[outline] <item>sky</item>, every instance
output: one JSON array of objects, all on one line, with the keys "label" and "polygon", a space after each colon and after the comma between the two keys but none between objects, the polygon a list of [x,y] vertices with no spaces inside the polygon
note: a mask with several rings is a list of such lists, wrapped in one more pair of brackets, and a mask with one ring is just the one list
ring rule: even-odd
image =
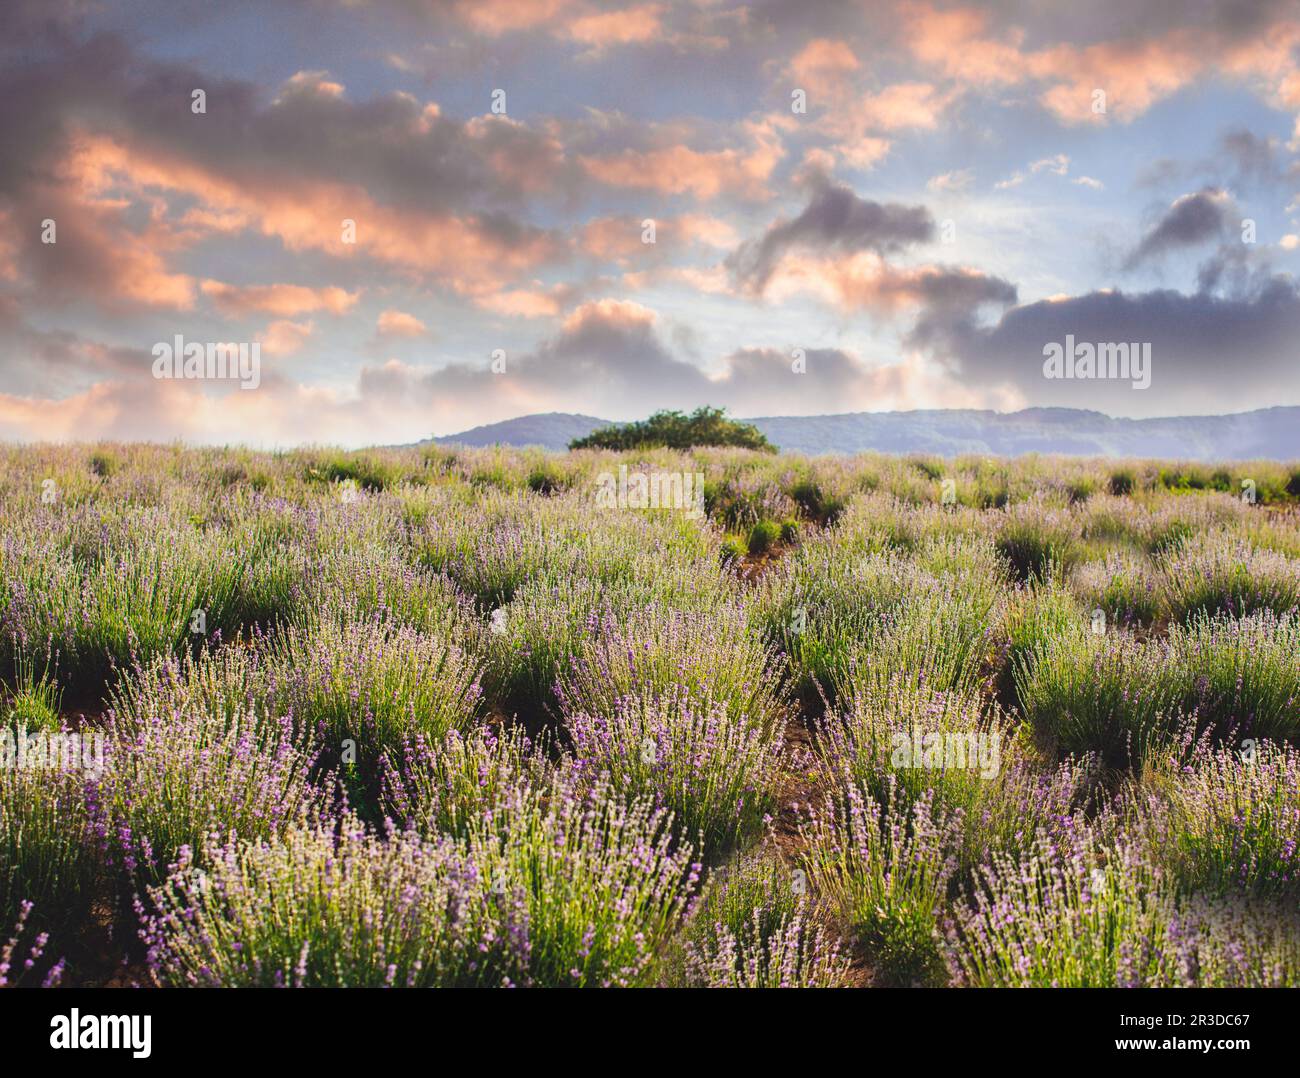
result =
[{"label": "sky", "polygon": [[[270,446],[404,443],[534,412],[579,412],[617,421],[710,403],[742,417],[939,408],[1074,407],[1128,417],[1236,412],[1300,401],[1300,1],[1102,0],[1093,3],[785,0],[739,4],[724,0],[284,0],[276,2],[5,0],[0,26],[0,439],[30,441],[117,439]],[[180,347],[244,346],[245,377],[165,362]],[[1051,366],[1054,346],[1077,363]]]}]

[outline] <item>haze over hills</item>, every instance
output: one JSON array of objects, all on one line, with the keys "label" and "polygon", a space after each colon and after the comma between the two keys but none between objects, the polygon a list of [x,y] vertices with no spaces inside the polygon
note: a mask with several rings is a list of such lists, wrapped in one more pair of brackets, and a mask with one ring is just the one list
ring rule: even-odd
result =
[{"label": "haze over hills", "polygon": [[[1030,453],[1101,456],[1159,457],[1188,460],[1300,459],[1300,406],[1270,408],[1235,414],[1119,420],[1094,411],[1063,408],[1031,408],[1011,413],[967,409],[747,418],[781,449],[812,454],[873,451],[943,455],[980,454],[1011,456]],[[434,439],[438,444],[534,446],[563,451],[570,441],[612,421],[567,412],[528,415]]]}]

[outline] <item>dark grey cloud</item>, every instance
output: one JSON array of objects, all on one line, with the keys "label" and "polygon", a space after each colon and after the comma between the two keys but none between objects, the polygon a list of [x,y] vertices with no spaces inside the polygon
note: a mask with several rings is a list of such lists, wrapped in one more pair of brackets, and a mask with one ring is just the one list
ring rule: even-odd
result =
[{"label": "dark grey cloud", "polygon": [[[0,99],[9,102],[0,118],[8,149],[14,136],[29,168],[63,146],[73,126],[86,122],[143,150],[156,149],[244,187],[291,183],[294,178],[360,184],[378,201],[400,208],[430,211],[510,209],[562,182],[566,189],[582,181],[579,167],[566,164],[553,139],[520,123],[463,121],[427,111],[423,101],[397,93],[359,100],[320,91],[316,81],[306,77],[271,94],[264,87],[187,65],[149,60],[114,35],[99,35],[35,62],[13,64],[0,78]],[[206,114],[194,115],[189,106],[193,89],[206,91]],[[7,166],[0,183],[24,166],[21,161]]]},{"label": "dark grey cloud", "polygon": [[1140,188],[1160,188],[1181,180],[1187,173],[1187,168],[1184,163],[1168,157],[1160,157],[1144,165],[1136,175],[1133,183]]},{"label": "dark grey cloud", "polygon": [[810,202],[796,218],[776,223],[757,239],[746,242],[728,257],[727,265],[741,287],[752,292],[761,293],[784,254],[801,250],[824,254],[850,254],[862,251],[873,251],[881,255],[901,250],[906,246],[931,240],[935,233],[934,220],[926,207],[890,203],[884,204],[859,197],[850,187],[820,178],[814,181]]},{"label": "dark grey cloud", "polygon": [[1240,214],[1232,200],[1221,188],[1205,188],[1200,191],[1179,197],[1143,237],[1125,261],[1125,268],[1131,270],[1147,262],[1158,259],[1170,251],[1200,245],[1207,242],[1221,240],[1229,234],[1234,222],[1240,220]]},{"label": "dark grey cloud", "polygon": [[558,335],[526,354],[506,357],[506,374],[494,374],[484,365],[455,364],[426,374],[391,365],[362,370],[360,392],[365,400],[408,406],[412,400],[455,401],[471,414],[509,416],[514,400],[527,399],[533,411],[576,407],[617,418],[643,414],[659,408],[692,408],[706,402],[749,413],[771,410],[773,400],[784,399],[790,412],[805,414],[868,406],[883,394],[896,391],[904,375],[895,367],[874,368],[839,349],[804,348],[801,361],[807,373],[794,372],[796,341],[787,349],[741,349],[723,358],[722,371],[712,376],[665,345],[658,325],[643,307],[605,302],[581,309]]},{"label": "dark grey cloud", "polygon": [[1230,165],[1239,185],[1268,183],[1282,178],[1278,140],[1260,136],[1245,127],[1230,129],[1221,136],[1218,147],[1220,157]]},{"label": "dark grey cloud", "polygon": [[[1007,384],[1019,389],[1032,404],[1091,407],[1113,414],[1175,414],[1179,411],[1232,411],[1294,402],[1295,341],[1300,333],[1300,292],[1291,278],[1278,276],[1259,280],[1251,293],[1230,297],[1163,290],[1131,294],[1118,291],[1094,292],[1063,300],[1038,302],[1010,309],[996,324],[984,327],[967,324],[943,340],[933,340],[934,355],[969,387]],[[1043,372],[1044,346],[1064,342],[1068,333],[1079,343],[1150,343],[1152,354],[1151,388],[1137,391],[1126,381],[1046,379]]]},{"label": "dark grey cloud", "polygon": [[1003,278],[949,268],[937,267],[921,275],[920,288],[922,299],[921,311],[906,338],[908,345],[926,350],[947,341],[976,331],[982,312],[991,306],[1005,308],[1014,304],[1019,296],[1016,286]]}]

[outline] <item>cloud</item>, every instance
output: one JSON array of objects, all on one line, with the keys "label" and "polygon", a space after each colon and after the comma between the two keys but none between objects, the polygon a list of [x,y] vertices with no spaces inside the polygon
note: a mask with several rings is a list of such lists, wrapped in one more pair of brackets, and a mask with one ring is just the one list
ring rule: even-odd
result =
[{"label": "cloud", "polygon": [[[1033,403],[1098,409],[1116,415],[1152,414],[1151,399],[1159,400],[1156,414],[1221,410],[1228,401],[1234,411],[1279,404],[1279,387],[1294,383],[1294,341],[1300,330],[1300,294],[1294,281],[1281,276],[1258,280],[1250,294],[1228,297],[1202,293],[1189,295],[1169,290],[1135,293],[1107,290],[1012,307],[992,326],[956,323],[926,342],[935,359],[946,364],[963,384],[974,388],[1010,384]],[[1046,379],[1043,374],[1044,345],[1064,342],[1067,334],[1087,343],[1122,342],[1152,345],[1151,389],[1139,392],[1123,381]]]},{"label": "cloud", "polygon": [[[721,218],[706,214],[683,214],[674,216],[644,218],[632,217],[598,217],[588,220],[578,232],[578,245],[582,251],[595,258],[623,265],[633,262],[642,264],[685,253],[693,243],[712,249],[726,249],[736,246],[737,235],[731,224]],[[647,241],[647,220],[653,224],[653,243]]]},{"label": "cloud", "polygon": [[422,321],[413,315],[396,309],[387,309],[380,313],[377,320],[377,333],[382,337],[418,337],[427,334],[427,327]]},{"label": "cloud", "polygon": [[507,33],[527,31],[547,24],[578,6],[573,0],[453,0],[451,7],[456,17],[472,29],[489,36],[496,36]]},{"label": "cloud", "polygon": [[665,342],[662,323],[655,311],[634,302],[608,298],[584,304],[567,317],[557,333],[529,352],[507,356],[505,374],[493,374],[487,361],[427,369],[393,359],[362,367],[353,391],[296,385],[275,372],[265,372],[260,389],[214,391],[198,382],[152,380],[146,352],[135,357],[129,378],[100,382],[61,398],[0,394],[0,437],[43,440],[148,439],[164,441],[179,437],[201,442],[240,442],[275,446],[301,441],[301,432],[327,425],[334,443],[372,444],[377,427],[392,441],[411,440],[536,411],[572,409],[617,419],[633,418],[658,408],[691,408],[704,401],[726,406],[736,414],[770,412],[773,399],[782,400],[784,414],[926,406],[992,406],[1014,401],[1000,391],[971,390],[954,384],[916,354],[889,364],[872,364],[841,348],[807,348],[801,357],[806,374],[794,372],[793,349],[740,348],[725,356],[711,373],[682,358]]},{"label": "cloud", "polygon": [[797,414],[913,406],[941,401],[963,406],[1005,398],[978,390],[972,391],[945,381],[917,355],[894,364],[870,364],[841,349],[803,349],[804,375],[794,371],[794,349],[740,348],[722,358],[717,370],[710,373],[676,355],[664,342],[657,313],[635,302],[607,299],[585,303],[566,318],[557,335],[528,354],[507,357],[505,374],[493,375],[486,366],[458,365],[426,373],[394,361],[362,372],[362,396],[394,406],[416,404],[440,410],[450,398],[459,402],[458,414],[449,417],[448,430],[463,429],[470,421],[486,422],[527,411],[575,409],[613,418],[637,416],[658,408],[688,408],[706,400],[745,415],[770,410],[773,399],[782,399],[784,412]]},{"label": "cloud", "polygon": [[262,345],[263,352],[271,356],[289,355],[298,352],[314,331],[314,323],[310,321],[304,322],[295,322],[288,320],[278,320],[269,324],[264,332],[258,338]]},{"label": "cloud", "polygon": [[[273,237],[291,251],[359,260],[466,295],[489,291],[549,260],[566,257],[562,238],[520,221],[517,208],[527,198],[569,197],[583,185],[583,169],[566,163],[555,137],[502,117],[446,118],[438,107],[403,92],[352,102],[343,85],[320,71],[302,70],[283,82],[268,103],[259,86],[143,57],[111,34],[80,41],[68,37],[43,61],[7,64],[0,73],[0,130],[5,130],[7,152],[0,166],[0,208],[21,221],[56,220],[60,243],[42,246],[37,229],[23,228],[14,264],[21,288],[51,303],[88,297],[108,310],[135,306],[190,310],[197,296],[196,279],[174,266],[180,256],[213,238]],[[195,86],[205,88],[207,112],[195,115],[188,107]],[[343,240],[344,220],[355,222],[356,244]]]},{"label": "cloud", "polygon": [[861,198],[850,187],[819,179],[806,207],[796,218],[775,223],[758,239],[745,242],[726,261],[743,290],[761,295],[782,259],[791,253],[850,254],[866,251],[882,254],[898,251],[907,246],[932,240],[935,232],[934,220],[923,206],[908,206],[894,203],[884,204]]},{"label": "cloud", "polygon": [[267,313],[288,318],[306,312],[321,311],[337,315],[345,313],[357,302],[359,295],[334,286],[316,288],[286,283],[263,285],[236,285],[209,279],[202,282],[201,289],[204,295],[210,297],[219,309],[230,315],[241,316],[251,313]]},{"label": "cloud", "polygon": [[1268,184],[1281,178],[1279,143],[1277,139],[1258,136],[1245,127],[1238,127],[1225,132],[1219,139],[1217,161],[1228,160],[1233,164],[1236,186],[1243,186],[1251,183]]},{"label": "cloud", "polygon": [[933,191],[954,193],[966,190],[974,180],[974,172],[970,169],[961,169],[944,173],[931,177],[927,182],[927,189]]},{"label": "cloud", "polygon": [[599,50],[616,45],[641,44],[655,40],[663,34],[662,17],[665,8],[660,4],[648,3],[618,10],[582,15],[569,22],[563,31],[566,37]]},{"label": "cloud", "polygon": [[[1091,22],[1082,22],[1061,10],[1047,7],[1036,13],[1015,5],[993,7],[959,6],[942,9],[930,3],[907,2],[900,5],[906,43],[917,61],[969,91],[988,92],[1023,86],[1034,89],[1042,106],[1064,124],[1100,124],[1113,117],[1127,123],[1208,73],[1258,88],[1283,107],[1300,109],[1300,83],[1292,50],[1300,40],[1300,25],[1293,5],[1287,3],[1241,4],[1229,0],[1187,6],[1171,4],[1126,5],[1116,0],[1096,10]],[[1095,109],[1097,90],[1104,92],[1105,111]],[[1108,36],[1098,41],[1097,26]]]},{"label": "cloud", "polygon": [[747,149],[727,148],[715,150],[698,150],[680,143],[645,149],[627,148],[610,153],[580,155],[578,159],[590,177],[608,186],[650,190],[665,195],[688,194],[703,201],[713,200],[726,193],[745,199],[760,200],[768,196],[767,182],[774,168],[784,155],[784,150],[774,130],[765,124],[744,125],[751,144]]},{"label": "cloud", "polygon": [[1000,190],[1018,187],[1031,175],[1036,175],[1045,171],[1058,176],[1066,176],[1069,170],[1070,162],[1069,156],[1063,153],[1060,153],[1033,161],[1028,167],[1027,172],[1023,170],[1017,170],[1008,177],[996,183],[994,188]]},{"label": "cloud", "polygon": [[[893,4],[623,0],[288,0],[291,12],[310,14],[313,34],[282,41],[272,68],[240,45],[248,27],[223,15],[195,25],[196,4],[144,0],[124,8],[71,0],[14,0],[0,19],[0,358],[11,430],[164,437],[372,440],[376,429],[417,435],[542,408],[636,416],[649,407],[717,401],[767,413],[802,408],[1069,399],[1092,391],[1021,380],[982,352],[989,339],[1014,346],[1020,297],[1062,293],[1047,313],[1072,312],[1075,336],[1128,330],[1197,301],[1229,323],[1239,309],[1284,322],[1285,279],[1275,274],[1296,252],[1294,120],[1300,113],[1300,16],[1294,2],[1100,0],[1100,7],[950,0]],[[262,390],[232,397],[205,386],[139,384],[150,344],[183,316],[197,340],[261,340],[266,354],[299,358],[268,366]],[[1099,230],[1133,234],[1119,258],[1137,269],[1195,254],[1197,295],[1108,293],[1088,252]],[[1149,221],[1109,164],[1134,147],[1159,154],[1160,214]],[[962,250],[985,265],[937,264],[927,189],[963,206]],[[1226,353],[1244,369],[1260,346],[1278,401],[1295,399],[1297,382],[1257,332]],[[439,344],[394,358],[379,343],[438,318]],[[1262,233],[1258,246],[1236,243],[1232,200],[1249,196]],[[802,382],[774,337],[821,343]],[[1195,345],[1164,337],[1151,397],[1165,407],[1160,372]],[[1229,386],[1210,380],[1201,408],[1237,406]],[[1015,201],[978,196],[974,177],[1019,190]],[[492,377],[485,357],[497,346],[509,350],[509,376]],[[509,89],[509,115],[487,114],[489,87]],[[58,244],[40,244],[40,221],[57,219]],[[808,114],[790,112],[792,88],[808,90]],[[189,111],[194,87],[207,91],[207,113]],[[421,314],[379,312],[374,296]],[[1105,91],[1107,112],[1092,112],[1093,90]],[[646,218],[656,222],[656,243],[641,242]]]},{"label": "cloud", "polygon": [[476,297],[475,302],[480,309],[513,318],[543,318],[557,316],[575,301],[581,290],[568,283],[547,287],[517,288]]},{"label": "cloud", "polygon": [[829,259],[789,256],[780,263],[765,292],[766,297],[779,302],[797,294],[810,294],[848,314],[862,312],[893,320],[915,313],[917,328],[956,318],[970,318],[987,305],[1004,306],[1015,301],[1018,294],[1013,283],[972,268],[935,265],[895,267],[870,251],[846,257]]},{"label": "cloud", "polygon": [[791,59],[790,66],[793,85],[809,94],[815,104],[836,104],[849,90],[851,74],[859,69],[860,63],[849,45],[841,40],[817,38],[810,41]]},{"label": "cloud", "polygon": [[851,46],[843,39],[818,37],[808,41],[789,61],[786,83],[781,92],[788,95],[792,88],[804,91],[814,130],[828,141],[825,151],[856,169],[869,170],[888,154],[895,134],[908,130],[933,129],[955,96],[924,80],[899,80],[880,87],[874,83],[875,65],[863,64]]},{"label": "cloud", "polygon": [[1161,257],[1171,251],[1222,239],[1229,231],[1234,217],[1239,218],[1239,212],[1227,193],[1219,189],[1206,188],[1197,192],[1180,196],[1141,239],[1125,261],[1125,268],[1130,270]]},{"label": "cloud", "polygon": [[1034,161],[1030,166],[1031,173],[1037,173],[1043,171],[1047,171],[1062,177],[1068,173],[1070,162],[1070,157],[1062,152],[1054,155]]}]

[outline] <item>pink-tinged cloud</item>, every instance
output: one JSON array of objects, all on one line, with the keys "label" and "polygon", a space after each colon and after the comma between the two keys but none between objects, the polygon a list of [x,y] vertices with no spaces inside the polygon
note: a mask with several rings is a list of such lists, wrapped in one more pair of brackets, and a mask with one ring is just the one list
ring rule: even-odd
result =
[{"label": "pink-tinged cloud", "polygon": [[[130,147],[100,136],[90,143],[95,167],[111,171],[117,181],[137,191],[149,189],[182,193],[199,201],[208,219],[220,223],[222,232],[240,228],[276,237],[290,250],[323,252],[338,257],[368,257],[416,277],[440,281],[464,295],[494,290],[513,277],[561,254],[561,242],[549,233],[474,214],[456,215],[401,208],[377,202],[364,188],[323,179],[299,179],[291,186],[248,173],[233,175],[210,170],[195,161],[148,146]],[[197,228],[197,220],[190,217],[190,227]]]},{"label": "pink-tinged cloud", "polygon": [[[114,187],[113,178],[95,163],[88,143],[80,134],[71,137],[66,153],[51,165],[49,178],[36,169],[32,184],[20,190],[12,200],[6,217],[12,226],[5,241],[15,253],[11,263],[0,258],[6,277],[39,293],[43,301],[58,303],[88,299],[100,307],[115,311],[139,307],[184,310],[193,307],[197,291],[194,277],[171,269],[167,257],[185,246],[186,237],[165,222],[166,204],[153,193],[139,201],[144,214],[130,212],[137,207]],[[53,222],[53,242],[45,243],[46,221]]]},{"label": "pink-tinged cloud", "polygon": [[861,102],[860,109],[867,123],[887,131],[907,129],[930,129],[936,126],[940,115],[952,100],[952,94],[941,93],[934,85],[924,82],[903,82],[889,85],[878,93],[868,96]]},{"label": "pink-tinged cloud", "polygon": [[1300,40],[1300,23],[1283,8],[1262,33],[1237,41],[1216,27],[1174,25],[1150,37],[1098,42],[1083,46],[1062,42],[1035,49],[1025,48],[1026,33],[1017,26],[998,31],[991,30],[992,13],[971,6],[941,10],[928,3],[908,2],[901,5],[906,40],[913,55],[924,64],[963,87],[986,90],[1027,83],[1046,84],[1038,99],[1064,124],[1099,123],[1111,116],[1128,123],[1177,91],[1214,72],[1247,83],[1285,108],[1297,69],[1295,49]]},{"label": "pink-tinged cloud", "polygon": [[18,266],[19,246],[14,237],[14,228],[11,215],[4,211],[0,210],[0,280],[11,282],[18,280]]},{"label": "pink-tinged cloud", "polygon": [[550,289],[536,288],[521,288],[485,294],[475,298],[476,305],[481,309],[512,318],[541,318],[558,316],[571,299],[573,289],[568,286],[558,286]]},{"label": "pink-tinged cloud", "polygon": [[999,38],[987,36],[989,15],[973,7],[940,10],[927,3],[905,3],[900,6],[908,46],[915,57],[950,78],[965,84],[982,88],[1014,84],[1026,78],[1022,48],[1024,32],[1015,28]]},{"label": "pink-tinged cloud", "polygon": [[863,311],[890,318],[955,301],[968,308],[983,302],[1006,303],[1015,300],[1015,290],[1005,282],[972,268],[931,265],[900,267],[868,250],[845,257],[829,258],[793,253],[784,255],[773,270],[762,292],[765,299],[778,303],[800,294],[811,295],[846,312]]},{"label": "pink-tinged cloud", "polygon": [[793,86],[808,93],[807,105],[814,130],[831,143],[825,150],[855,169],[870,170],[891,150],[890,134],[907,129],[927,129],[935,127],[939,117],[956,95],[950,90],[941,90],[928,81],[903,81],[878,87],[878,75],[874,68],[861,63],[851,47],[845,41],[820,38],[808,42],[790,61],[787,78]]},{"label": "pink-tinged cloud", "polygon": [[703,152],[682,144],[647,150],[627,149],[610,154],[581,156],[579,161],[592,177],[610,186],[649,190],[668,195],[689,194],[700,200],[712,200],[725,193],[744,198],[759,199],[767,196],[767,182],[785,152],[779,137],[772,125],[751,123],[742,125],[754,144],[747,152],[731,148]]},{"label": "pink-tinged cloud", "polygon": [[612,11],[601,12],[579,16],[568,23],[563,29],[564,36],[597,49],[618,45],[641,44],[655,40],[663,34],[662,17],[664,10],[663,5],[650,3]]},{"label": "pink-tinged cloud", "polygon": [[314,332],[314,325],[313,321],[297,322],[286,320],[278,320],[269,324],[266,329],[258,338],[262,345],[263,352],[270,356],[283,356],[290,355],[298,351]]},{"label": "pink-tinged cloud", "polygon": [[388,309],[380,313],[377,320],[377,331],[380,336],[391,337],[418,337],[427,334],[427,327],[420,319],[408,313],[395,309]]},{"label": "pink-tinged cloud", "polygon": [[[696,244],[717,249],[726,249],[734,246],[738,239],[735,229],[723,219],[705,214],[684,214],[662,218],[603,217],[588,221],[579,232],[578,245],[582,251],[596,258],[624,265],[643,261],[656,255],[676,254]],[[652,244],[645,238],[651,235],[655,238]],[[647,221],[654,225],[651,233]]]},{"label": "pink-tinged cloud", "polygon": [[358,301],[359,293],[350,293],[336,285],[317,288],[285,283],[262,285],[235,285],[211,279],[202,281],[201,290],[224,313],[234,316],[242,316],[252,313],[265,313],[282,317],[289,317],[303,313],[321,311],[337,315],[347,312]]},{"label": "pink-tinged cloud", "polygon": [[809,96],[814,107],[838,103],[848,92],[851,74],[859,69],[860,64],[852,49],[843,40],[815,39],[806,44],[791,60],[791,75],[795,89],[803,89]]},{"label": "pink-tinged cloud", "polygon": [[453,7],[458,18],[470,28],[487,36],[498,36],[505,33],[532,29],[544,25],[577,6],[574,0],[454,0]]}]

